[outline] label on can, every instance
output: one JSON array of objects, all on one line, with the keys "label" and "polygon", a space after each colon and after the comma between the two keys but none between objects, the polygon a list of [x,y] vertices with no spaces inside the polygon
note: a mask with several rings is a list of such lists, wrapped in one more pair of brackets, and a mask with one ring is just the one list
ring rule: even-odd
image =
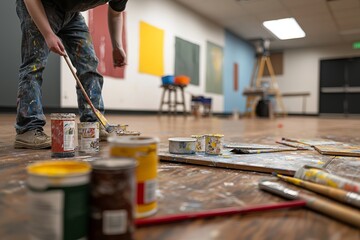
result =
[{"label": "label on can", "polygon": [[75,121],[64,121],[63,124],[63,133],[64,131],[63,142],[64,142],[63,149],[65,151],[73,151],[75,148]]},{"label": "label on can", "polygon": [[148,181],[138,183],[137,191],[137,204],[148,204],[156,201],[156,195],[157,183],[156,179],[152,179],[150,180],[146,180]]},{"label": "label on can", "polygon": [[107,235],[116,235],[125,233],[127,230],[127,218],[128,218],[126,210],[108,210],[103,212],[103,233]]},{"label": "label on can", "polygon": [[30,226],[31,236],[35,239],[44,239],[63,240],[63,217],[64,195],[63,191],[59,190],[54,190],[47,192],[34,192],[32,191],[28,193],[30,216]]}]

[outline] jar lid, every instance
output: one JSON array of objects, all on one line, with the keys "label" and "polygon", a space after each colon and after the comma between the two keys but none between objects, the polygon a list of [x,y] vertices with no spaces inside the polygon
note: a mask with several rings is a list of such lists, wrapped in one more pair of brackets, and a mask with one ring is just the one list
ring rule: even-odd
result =
[{"label": "jar lid", "polygon": [[54,113],[50,114],[51,119],[74,119],[76,115],[72,113]]},{"label": "jar lid", "polygon": [[131,136],[122,136],[118,137],[114,136],[115,137],[109,137],[108,140],[109,143],[113,143],[117,145],[124,146],[132,146],[147,145],[157,143],[160,141],[156,138],[152,137]]},{"label": "jar lid", "polygon": [[110,158],[112,159],[107,159],[97,160],[91,163],[94,170],[117,170],[133,168],[137,166],[137,162],[134,159],[130,158]]}]

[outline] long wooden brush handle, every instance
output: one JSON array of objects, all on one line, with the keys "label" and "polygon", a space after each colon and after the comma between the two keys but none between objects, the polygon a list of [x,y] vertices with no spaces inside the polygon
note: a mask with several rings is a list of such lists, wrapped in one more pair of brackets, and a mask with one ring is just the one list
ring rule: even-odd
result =
[{"label": "long wooden brush handle", "polygon": [[290,189],[291,188],[286,187],[278,182],[274,182],[266,180],[259,182],[259,188],[266,191],[276,194],[285,198],[302,200],[306,201],[306,205],[307,207],[332,217],[343,221],[356,227],[360,227],[360,211],[355,209],[335,202],[330,200],[325,199],[304,194],[298,191]]},{"label": "long wooden brush handle", "polygon": [[86,100],[86,101],[90,106],[94,112],[95,114],[97,111],[97,110],[92,103],[91,100],[88,96],[80,80],[77,76],[75,72],[72,67],[67,55],[65,55],[64,58],[75,79],[78,85]]},{"label": "long wooden brush handle", "polygon": [[299,198],[304,200],[308,203],[306,205],[307,207],[337,219],[341,220],[359,228],[360,228],[360,212],[356,210],[349,207],[338,204],[329,200],[322,199],[318,197],[313,197],[308,195],[302,194],[300,194]]},{"label": "long wooden brush handle", "polygon": [[356,207],[360,208],[360,195],[356,193],[350,192],[340,189],[330,187],[315,183],[310,182],[295,178],[284,176],[279,174],[275,175],[282,180],[304,188],[321,194],[342,202],[350,204]]}]

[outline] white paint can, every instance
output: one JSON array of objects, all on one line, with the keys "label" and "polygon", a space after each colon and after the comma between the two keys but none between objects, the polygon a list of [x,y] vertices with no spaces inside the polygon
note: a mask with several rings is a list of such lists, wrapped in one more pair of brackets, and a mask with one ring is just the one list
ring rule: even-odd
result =
[{"label": "white paint can", "polygon": [[198,152],[202,153],[205,152],[205,135],[191,135],[192,138],[196,139],[196,144],[195,151]]},{"label": "white paint can", "polygon": [[194,138],[184,138],[178,137],[176,138],[169,138],[169,151],[170,153],[179,154],[193,154],[195,153],[196,143],[196,139]]},{"label": "white paint can", "polygon": [[205,137],[205,153],[211,155],[221,155],[223,150],[223,141],[224,135],[220,134],[206,134]]},{"label": "white paint can", "polygon": [[80,122],[82,123],[78,123],[78,134],[79,148],[79,152],[86,153],[95,153],[99,151],[99,123],[97,122]]}]

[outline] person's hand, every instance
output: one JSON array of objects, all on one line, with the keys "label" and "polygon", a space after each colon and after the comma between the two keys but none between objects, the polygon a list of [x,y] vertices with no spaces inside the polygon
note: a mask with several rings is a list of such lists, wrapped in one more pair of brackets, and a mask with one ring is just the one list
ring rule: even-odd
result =
[{"label": "person's hand", "polygon": [[114,67],[122,67],[126,65],[126,54],[123,48],[114,48],[113,51],[113,61]]},{"label": "person's hand", "polygon": [[58,36],[57,36],[53,33],[45,37],[45,42],[46,40],[47,45],[50,50],[51,51],[58,54],[62,56],[64,56],[66,55],[64,46],[63,45],[61,41]]}]

